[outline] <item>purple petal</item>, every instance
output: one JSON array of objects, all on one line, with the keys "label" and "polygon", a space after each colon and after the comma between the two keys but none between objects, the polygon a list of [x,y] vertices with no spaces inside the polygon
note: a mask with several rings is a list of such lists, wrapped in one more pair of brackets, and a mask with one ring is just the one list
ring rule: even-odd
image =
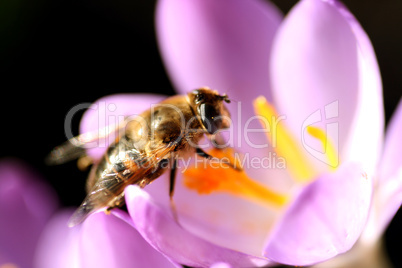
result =
[{"label": "purple petal", "polygon": [[262,266],[270,263],[268,260],[251,256],[243,253],[218,246],[192,234],[181,227],[177,222],[158,207],[147,193],[135,186],[128,186],[125,191],[127,204],[129,212],[137,229],[147,242],[151,244],[156,249],[178,263],[190,266],[203,267],[208,267],[218,262],[223,262],[236,267],[249,267]]},{"label": "purple petal", "polygon": [[41,268],[52,267],[151,267],[177,267],[149,245],[133,227],[124,220],[124,211],[115,212],[119,217],[112,215],[107,215],[102,212],[93,214],[81,225],[71,228],[67,228],[67,222],[72,213],[68,212],[61,213],[51,221],[42,237],[36,260],[36,266]]},{"label": "purple petal", "polygon": [[327,131],[332,140],[339,149],[341,161],[354,160],[364,162],[370,167],[374,166],[379,148],[378,144],[381,138],[382,124],[381,83],[377,64],[371,44],[366,35],[352,15],[332,1],[312,0],[305,0],[298,3],[291,11],[281,26],[275,39],[272,52],[271,71],[274,99],[281,112],[287,116],[286,122],[297,136],[305,137],[304,146],[316,151],[321,151],[321,145],[305,134],[307,125],[312,124]]},{"label": "purple petal", "polygon": [[70,228],[66,225],[73,212],[72,210],[66,210],[57,213],[50,221],[42,234],[36,251],[34,267],[41,268],[52,268],[56,267],[61,268],[68,268],[73,267],[78,268],[82,267],[80,263],[81,252],[79,246],[80,227],[74,228]]},{"label": "purple petal", "polygon": [[[232,194],[224,193],[200,194],[193,190],[188,188],[183,182],[181,170],[186,168],[179,162],[179,169],[177,174],[174,195],[174,200],[180,224],[182,228],[189,231],[194,235],[203,238],[211,243],[215,244],[254,256],[260,256],[262,248],[265,242],[268,231],[272,226],[278,213],[275,209],[270,209],[265,206],[250,201]],[[169,174],[165,173],[144,189],[152,197],[152,202],[163,209],[166,213],[171,212],[170,200],[168,195],[169,189]]]},{"label": "purple petal", "polygon": [[401,139],[402,135],[402,101],[400,101],[398,107],[393,116],[389,124],[387,129],[384,149],[380,163],[378,173],[379,179],[376,186],[374,194],[374,204],[371,209],[370,216],[366,229],[363,235],[363,239],[368,242],[377,242],[396,213],[399,209],[402,203],[402,159],[401,155],[402,147],[402,143]]},{"label": "purple petal", "polygon": [[166,259],[163,255],[153,249],[141,236],[133,227],[124,221],[114,216],[101,212],[95,214],[87,219],[83,224],[80,244],[81,252],[86,256],[81,258],[82,267],[174,267],[172,263]]},{"label": "purple petal", "polygon": [[[243,134],[246,122],[254,116],[252,101],[260,95],[270,96],[269,61],[272,40],[281,20],[280,11],[270,3],[257,0],[244,1],[240,0],[195,0],[189,1],[167,0],[160,0],[157,7],[156,18],[157,34],[161,52],[169,74],[178,91],[182,93],[204,86],[208,86],[222,93],[227,93],[233,101],[228,107],[231,113],[233,122],[231,131],[227,134],[231,146],[261,158],[266,155],[267,149],[254,149],[254,145],[263,145],[267,144],[265,133],[254,131],[253,133]],[[247,129],[262,129],[256,117],[249,125]]]},{"label": "purple petal", "polygon": [[12,263],[20,267],[32,267],[34,252],[39,236],[50,217],[57,207],[57,199],[52,189],[42,181],[40,177],[29,167],[19,161],[18,160],[4,160],[0,162],[0,265],[7,263]]},{"label": "purple petal", "polygon": [[322,176],[306,187],[294,201],[289,208],[270,236],[264,251],[264,255],[273,260],[283,264],[303,266],[326,260],[350,249],[359,237],[365,225],[370,205],[372,189],[372,182],[357,164],[349,164],[345,166],[340,166],[336,173],[329,173]]},{"label": "purple petal", "polygon": [[339,1],[328,1],[333,4],[348,23],[356,39],[358,56],[359,78],[359,91],[357,107],[351,127],[348,141],[345,146],[346,150],[343,152],[344,158],[350,161],[359,161],[365,164],[364,169],[369,173],[373,173],[382,150],[383,139],[384,119],[383,102],[381,77],[375,53],[369,38],[357,20],[343,4]]},{"label": "purple petal", "polygon": [[[182,175],[179,168],[176,179],[174,199],[176,209],[178,214],[179,222],[182,228],[189,231],[194,235],[203,238],[211,243],[215,244],[251,255],[259,256],[265,241],[268,230],[270,229],[277,215],[275,210],[268,209],[264,206],[236,196],[231,194],[223,193],[215,193],[208,195],[200,195],[195,191],[188,188],[184,185]],[[151,197],[153,202],[167,213],[171,211],[169,196],[169,174],[165,173],[151,184],[144,189]]]},{"label": "purple petal", "polygon": [[379,167],[379,171],[380,183],[389,179],[393,175],[397,173],[402,167],[402,156],[401,158],[402,147],[402,99],[401,99],[396,110],[395,111],[387,128],[384,149]]},{"label": "purple petal", "polygon": [[270,3],[257,0],[246,1],[238,0],[223,0],[219,1],[209,0],[180,1],[175,0],[160,0],[157,7],[156,19],[157,31],[161,52],[171,78],[179,91],[183,93],[205,85],[224,91],[238,94],[248,99],[250,94],[256,97],[260,94],[269,95],[268,63],[270,48],[274,34],[281,20],[281,16],[277,8]]},{"label": "purple petal", "polygon": [[[159,102],[166,97],[160,95],[146,94],[117,94],[104,97],[93,103],[84,114],[80,124],[80,133],[86,133],[96,131],[108,126],[112,127],[119,122],[122,122],[123,119],[128,116],[140,115],[142,112],[151,108],[151,105]],[[108,147],[116,138],[116,135],[113,131],[107,140],[97,140],[89,144],[90,147],[87,151],[88,155],[95,160],[99,160]]]},{"label": "purple petal", "polygon": [[223,262],[221,262],[213,264],[210,268],[232,268],[232,266],[228,264]]}]

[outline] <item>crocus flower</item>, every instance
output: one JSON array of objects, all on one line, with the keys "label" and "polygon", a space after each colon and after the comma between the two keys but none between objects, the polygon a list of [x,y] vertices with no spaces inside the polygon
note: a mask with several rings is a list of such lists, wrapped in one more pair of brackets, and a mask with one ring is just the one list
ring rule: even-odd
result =
[{"label": "crocus flower", "polygon": [[0,267],[32,267],[35,252],[40,235],[51,216],[54,212],[58,205],[58,201],[54,192],[32,168],[18,160],[12,159],[7,160],[3,159],[0,163]]},{"label": "crocus flower", "polygon": [[[178,215],[178,222],[171,216],[168,195],[167,177],[163,176],[146,188],[146,192],[134,186],[126,187],[126,201],[132,224],[149,244],[179,264],[205,267],[222,263],[236,267],[264,266],[279,263],[294,265],[309,265],[326,260],[350,249],[359,237],[365,225],[370,206],[374,171],[381,149],[383,120],[380,74],[370,41],[354,17],[338,1],[303,0],[294,7],[283,21],[279,12],[271,4],[260,1],[160,0],[157,9],[157,30],[162,54],[169,74],[178,92],[184,93],[204,85],[226,93],[241,105],[230,106],[234,126],[241,129],[231,133],[232,145],[236,150],[261,158],[273,152],[286,159],[287,169],[245,168],[245,172],[207,168],[207,170],[189,169],[176,186],[175,199]],[[107,125],[107,118],[137,114],[137,105],[146,105],[148,109],[157,100],[151,96],[124,95],[106,97],[97,102],[83,118],[82,131],[86,132]],[[264,127],[276,125],[276,136],[261,132],[243,136],[245,128],[257,128],[259,120],[264,122]],[[272,119],[278,119],[280,114],[287,116],[275,125]],[[96,159],[100,155],[92,149],[89,154]],[[258,119],[249,121],[255,112],[259,115]],[[255,148],[268,143],[272,145],[267,148]],[[317,149],[317,145],[325,147],[324,153]],[[101,122],[96,126],[91,122]]]}]

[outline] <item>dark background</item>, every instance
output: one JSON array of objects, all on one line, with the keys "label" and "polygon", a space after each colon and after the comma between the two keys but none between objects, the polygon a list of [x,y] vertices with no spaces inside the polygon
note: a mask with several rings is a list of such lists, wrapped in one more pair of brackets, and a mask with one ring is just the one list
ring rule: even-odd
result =
[{"label": "dark background", "polygon": [[[159,55],[155,37],[153,20],[155,1],[112,0],[2,0],[0,4],[0,86],[2,95],[0,104],[1,128],[1,143],[0,157],[16,157],[24,160],[41,172],[56,190],[64,206],[78,206],[84,197],[84,185],[87,174],[79,171],[74,163],[53,167],[47,167],[43,160],[51,149],[65,140],[64,129],[64,119],[67,113],[74,105],[85,102],[92,102],[105,95],[124,92],[152,92],[173,95],[174,91],[166,74]],[[374,0],[364,1],[343,1],[358,19],[370,37],[376,51],[383,79],[385,108],[387,121],[394,110],[401,95],[402,81],[401,69],[402,55],[402,2],[398,0],[378,1]],[[399,212],[386,233],[386,245],[392,262],[397,266],[402,267],[402,259],[400,243],[402,236],[402,213]],[[276,0],[275,3],[286,13],[296,1],[284,1]],[[79,115],[73,119],[73,132],[78,134]]]}]

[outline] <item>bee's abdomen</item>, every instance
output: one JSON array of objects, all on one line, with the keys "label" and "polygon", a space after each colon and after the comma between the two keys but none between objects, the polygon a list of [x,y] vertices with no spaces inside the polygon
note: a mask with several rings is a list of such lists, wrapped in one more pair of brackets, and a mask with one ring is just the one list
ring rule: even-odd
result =
[{"label": "bee's abdomen", "polygon": [[101,173],[97,182],[95,183],[101,188],[108,192],[112,195],[119,195],[127,184],[132,184],[131,179],[134,173],[131,171],[132,167],[130,167],[122,161],[122,162],[109,163],[106,167]]}]

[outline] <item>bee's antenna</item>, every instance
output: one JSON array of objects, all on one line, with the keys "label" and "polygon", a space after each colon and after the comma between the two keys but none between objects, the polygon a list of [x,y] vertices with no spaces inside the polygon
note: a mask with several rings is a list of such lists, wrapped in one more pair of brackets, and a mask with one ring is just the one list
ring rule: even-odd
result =
[{"label": "bee's antenna", "polygon": [[230,103],[231,101],[228,96],[227,94],[224,94],[218,97],[222,98],[221,99],[227,103]]},{"label": "bee's antenna", "polygon": [[238,100],[234,99],[231,98],[230,101],[235,102],[240,102]]}]

